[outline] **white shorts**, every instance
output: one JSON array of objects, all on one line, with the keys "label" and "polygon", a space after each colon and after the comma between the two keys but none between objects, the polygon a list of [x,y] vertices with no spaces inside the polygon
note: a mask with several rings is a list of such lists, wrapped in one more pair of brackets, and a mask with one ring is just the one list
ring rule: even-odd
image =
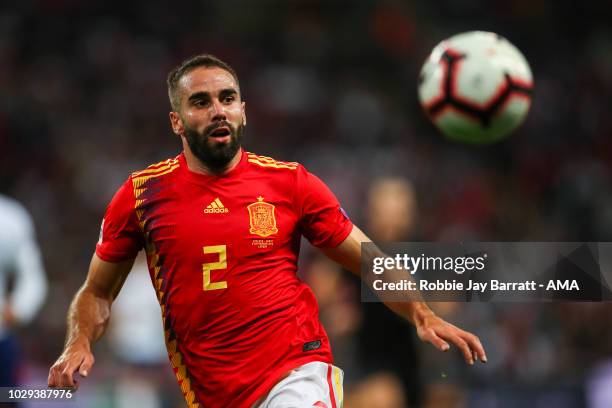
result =
[{"label": "white shorts", "polygon": [[275,385],[261,403],[257,404],[252,408],[341,408],[343,404],[343,371],[339,368],[330,364],[319,362],[313,362],[301,366],[291,371],[288,376]]}]

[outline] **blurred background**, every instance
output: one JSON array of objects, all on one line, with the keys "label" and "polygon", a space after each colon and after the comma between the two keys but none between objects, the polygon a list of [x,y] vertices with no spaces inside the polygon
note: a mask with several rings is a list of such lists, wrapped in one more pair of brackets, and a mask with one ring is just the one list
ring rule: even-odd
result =
[{"label": "blurred background", "polygon": [[[179,139],[170,131],[165,80],[167,72],[185,58],[198,53],[212,53],[227,61],[238,73],[249,119],[245,148],[283,161],[300,161],[332,188],[355,223],[376,240],[612,241],[612,3],[601,1],[513,0],[493,2],[482,0],[398,1],[249,1],[245,0],[161,2],[115,2],[63,0],[24,0],[0,3],[0,192],[21,201],[33,218],[49,289],[34,319],[2,323],[18,340],[19,384],[45,386],[48,369],[62,350],[68,302],[84,280],[106,204],[131,172],[180,153]],[[360,303],[358,282],[305,245],[301,273],[317,292],[322,319],[331,338],[337,365],[345,369],[345,408],[458,407],[611,407],[612,399],[612,305],[603,303],[525,304],[434,304],[435,311],[480,336],[488,351],[489,364],[466,367],[458,352],[440,353],[418,342],[412,329],[378,305]],[[444,140],[422,114],[416,95],[418,72],[429,51],[445,37],[474,28],[502,33],[526,55],[535,77],[534,103],[525,125],[507,140],[489,147],[466,146]],[[96,366],[81,388],[76,406],[161,408],[185,406],[164,351],[159,308],[143,263],[138,263],[117,301],[108,334],[95,348]]]}]

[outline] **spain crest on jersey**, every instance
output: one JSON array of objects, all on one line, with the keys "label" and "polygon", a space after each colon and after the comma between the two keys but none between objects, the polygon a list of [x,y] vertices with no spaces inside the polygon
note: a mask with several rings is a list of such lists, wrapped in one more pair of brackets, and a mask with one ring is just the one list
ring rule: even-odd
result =
[{"label": "spain crest on jersey", "polygon": [[277,233],[278,231],[276,224],[275,213],[275,206],[272,204],[264,202],[264,198],[260,195],[257,199],[258,201],[248,205],[247,208],[249,212],[250,224],[250,233],[258,235],[262,237],[266,237]]}]

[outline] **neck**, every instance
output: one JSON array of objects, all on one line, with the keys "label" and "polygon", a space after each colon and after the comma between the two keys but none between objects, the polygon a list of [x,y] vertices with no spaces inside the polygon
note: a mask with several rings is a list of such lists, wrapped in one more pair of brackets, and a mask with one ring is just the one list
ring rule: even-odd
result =
[{"label": "neck", "polygon": [[235,168],[241,160],[242,152],[242,148],[239,149],[235,155],[227,164],[227,165],[220,169],[212,169],[195,156],[188,147],[183,150],[187,166],[190,171],[201,174],[208,175],[220,175],[225,174],[229,172]]}]

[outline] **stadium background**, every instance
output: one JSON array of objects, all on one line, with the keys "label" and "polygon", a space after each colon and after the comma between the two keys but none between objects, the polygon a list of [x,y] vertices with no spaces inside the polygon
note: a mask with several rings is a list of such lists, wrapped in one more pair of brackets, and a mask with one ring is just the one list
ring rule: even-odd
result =
[{"label": "stadium background", "polygon": [[[70,299],[84,279],[106,203],[130,172],[179,153],[179,145],[168,124],[165,74],[188,55],[208,51],[228,61],[238,71],[249,120],[246,148],[278,159],[300,161],[329,184],[355,222],[380,239],[475,239],[493,241],[608,241],[612,239],[612,114],[612,24],[610,3],[542,0],[405,2],[397,1],[261,1],[179,2],[172,6],[162,2],[130,3],[27,0],[0,4],[0,190],[22,201],[33,214],[51,286],[47,301],[34,323],[18,330],[24,354],[22,376],[24,384],[45,384],[48,368],[61,351],[65,330],[65,315]],[[612,376],[612,313],[608,304],[435,304],[437,312],[481,336],[488,352],[489,364],[472,368],[463,366],[458,353],[439,354],[418,344],[395,324],[379,331],[366,329],[367,316],[380,313],[362,309],[356,282],[305,249],[302,273],[318,290],[322,314],[340,365],[346,368],[347,407],[402,406],[401,399],[378,406],[367,398],[397,397],[398,381],[384,374],[400,363],[413,375],[404,381],[410,406],[441,407],[610,407]],[[418,71],[430,48],[447,36],[471,29],[492,30],[505,36],[525,53],[535,76],[534,105],[525,125],[505,142],[489,147],[469,147],[444,141],[422,115],[415,96]],[[133,332],[122,332],[120,321],[142,321],[146,311],[114,314],[114,332],[95,347],[97,363],[90,378],[84,382],[78,406],[95,407],[128,406],[181,407],[182,401],[165,356],[156,354],[151,334],[128,348]],[[394,192],[406,197],[404,224],[395,235],[382,233],[398,223],[376,224],[385,215],[376,205],[383,201],[394,203]],[[368,190],[377,179],[391,176],[404,178],[409,184],[395,183],[396,190]],[[153,289],[136,284],[135,288],[153,296]]]}]

